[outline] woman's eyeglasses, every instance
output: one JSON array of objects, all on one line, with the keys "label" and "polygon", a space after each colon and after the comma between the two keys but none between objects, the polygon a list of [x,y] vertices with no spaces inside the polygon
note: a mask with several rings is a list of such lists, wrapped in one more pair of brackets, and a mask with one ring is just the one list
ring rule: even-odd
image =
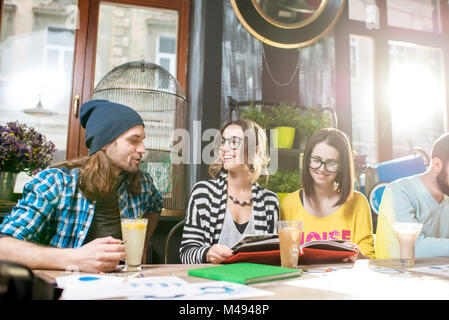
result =
[{"label": "woman's eyeglasses", "polygon": [[308,164],[311,169],[318,170],[323,164],[327,172],[332,173],[338,172],[339,168],[339,162],[334,160],[329,160],[323,161],[319,158],[315,157],[310,157],[309,160]]},{"label": "woman's eyeglasses", "polygon": [[232,149],[234,150],[239,148],[243,140],[244,139],[236,136],[232,136],[234,137],[226,138],[222,138],[221,141],[221,149],[226,144]]}]

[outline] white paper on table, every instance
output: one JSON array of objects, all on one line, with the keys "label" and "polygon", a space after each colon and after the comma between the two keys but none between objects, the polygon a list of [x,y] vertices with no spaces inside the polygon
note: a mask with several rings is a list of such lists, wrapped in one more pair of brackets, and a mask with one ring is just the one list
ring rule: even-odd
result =
[{"label": "white paper on table", "polygon": [[192,289],[189,293],[184,299],[199,300],[221,300],[243,298],[247,298],[264,296],[273,295],[273,292],[246,285],[224,281],[210,281],[206,282],[202,282],[190,283],[187,286]]},{"label": "white paper on table", "polygon": [[87,285],[92,282],[105,283],[114,283],[121,282],[126,278],[124,277],[108,275],[94,274],[82,274],[76,273],[78,274],[71,274],[69,275],[56,277],[56,284],[59,288],[64,289],[68,287]]},{"label": "white paper on table", "polygon": [[84,282],[80,277],[89,277],[85,275],[82,276],[68,276],[73,278],[62,279],[56,279],[58,285],[64,289],[62,295],[62,299],[75,300],[108,299],[115,298],[131,298],[135,296],[146,296],[153,297],[157,299],[169,299],[185,295],[185,289],[186,281],[177,277],[168,276],[158,277],[148,277],[136,278],[125,281],[125,277],[89,275],[93,278],[98,278]]},{"label": "white paper on table", "polygon": [[63,288],[62,298],[69,300],[81,300],[104,299],[120,298],[154,300],[166,299],[183,300],[219,300],[245,298],[264,296],[273,294],[272,292],[245,285],[222,281],[213,281],[189,283],[182,279],[172,276],[135,278],[125,282],[126,278],[117,276],[90,274],[85,274],[81,275],[76,275],[57,277],[56,280],[58,287]]},{"label": "white paper on table", "polygon": [[409,268],[407,270],[411,271],[424,273],[441,276],[449,277],[449,264],[446,265],[432,266],[423,267]]},{"label": "white paper on table", "polygon": [[284,282],[285,284],[295,286],[335,292],[350,295],[357,299],[391,299],[395,300],[400,299],[449,299],[449,286],[444,286],[440,283],[431,279],[423,279],[419,277],[413,277],[410,273],[396,274],[390,274],[381,272],[377,272],[375,268],[367,268],[358,270],[342,270],[337,272],[333,272],[323,277],[301,278]]},{"label": "white paper on table", "polygon": [[135,295],[131,299],[140,299],[149,300],[162,299],[185,300],[222,300],[255,297],[273,295],[272,292],[241,284],[223,281],[210,281],[206,282],[202,282],[188,283],[184,284],[178,293],[178,296],[173,296],[169,297],[144,295],[140,296]]}]

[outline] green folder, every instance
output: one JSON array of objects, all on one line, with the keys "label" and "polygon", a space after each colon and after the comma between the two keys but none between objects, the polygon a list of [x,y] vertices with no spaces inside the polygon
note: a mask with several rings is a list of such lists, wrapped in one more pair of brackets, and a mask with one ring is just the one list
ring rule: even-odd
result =
[{"label": "green folder", "polygon": [[188,270],[188,275],[198,277],[216,280],[233,282],[243,284],[251,284],[268,281],[278,280],[301,276],[302,270],[298,269],[293,269],[276,266],[250,263],[233,263],[235,264],[230,264],[208,267],[194,269]]}]

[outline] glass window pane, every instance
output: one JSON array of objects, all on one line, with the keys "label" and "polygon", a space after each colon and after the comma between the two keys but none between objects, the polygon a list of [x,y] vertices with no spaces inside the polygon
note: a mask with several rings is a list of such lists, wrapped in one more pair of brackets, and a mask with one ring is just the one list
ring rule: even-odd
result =
[{"label": "glass window pane", "polygon": [[49,48],[47,51],[46,64],[47,68],[57,68],[57,67],[59,63],[59,52],[58,50]]},{"label": "glass window pane", "polygon": [[433,141],[446,130],[444,119],[446,120],[444,84],[442,70],[442,53],[440,49],[424,47],[409,43],[389,41],[390,71],[390,104],[392,120],[393,154],[394,158],[410,155],[413,147],[418,146],[424,148],[429,154]]},{"label": "glass window pane", "polygon": [[374,107],[374,91],[373,87],[374,71],[374,42],[372,38],[350,35],[351,81],[351,97],[352,119],[352,126],[353,146],[358,155],[367,155],[366,159],[368,163],[377,163],[377,153],[376,130]]},{"label": "glass window pane", "polygon": [[[70,105],[70,97],[72,86],[72,77],[75,27],[68,19],[68,12],[71,19],[77,12],[77,1],[56,0],[50,1],[20,0],[22,1],[3,1],[0,47],[0,123],[4,124],[11,121],[18,121],[33,127],[56,145],[57,151],[54,157],[54,161],[65,160],[67,140],[68,116]],[[18,178],[14,192],[22,193],[23,184],[31,178],[22,172]],[[44,109],[51,113],[39,112],[33,112],[40,100]]]},{"label": "glass window pane", "polygon": [[165,69],[168,70],[170,70],[170,59],[164,58],[160,58],[159,61],[159,65]]},{"label": "glass window pane", "polygon": [[[95,75],[95,86],[110,71],[115,67],[127,62],[141,60],[143,59],[148,62],[158,63],[158,50],[160,46],[174,55],[176,62],[176,44],[178,20],[178,12],[173,10],[168,10],[101,3],[100,6],[99,21],[97,41],[97,51]],[[166,41],[159,43],[159,39],[171,39],[171,41]]]},{"label": "glass window pane", "polygon": [[167,53],[172,54],[176,52],[176,40],[175,38],[167,37],[162,37],[164,36],[160,37],[159,46],[159,52],[163,53]]},{"label": "glass window pane", "polygon": [[391,26],[430,32],[440,32],[439,12],[437,3],[439,1],[431,0],[387,0],[387,8],[388,24]]},{"label": "glass window pane", "polygon": [[73,56],[74,54],[72,50],[65,50],[63,56],[63,67],[64,65],[65,72],[71,74],[73,66],[72,65],[70,62],[73,61]]},{"label": "glass window pane", "polygon": [[50,44],[58,45],[63,46],[69,46],[69,47],[73,45],[74,31],[69,29],[52,27],[48,27],[47,39],[47,43]]},{"label": "glass window pane", "polygon": [[377,5],[377,0],[349,0],[348,4],[349,6],[349,19],[354,20],[365,22],[365,26],[369,29],[379,29],[379,9]]}]

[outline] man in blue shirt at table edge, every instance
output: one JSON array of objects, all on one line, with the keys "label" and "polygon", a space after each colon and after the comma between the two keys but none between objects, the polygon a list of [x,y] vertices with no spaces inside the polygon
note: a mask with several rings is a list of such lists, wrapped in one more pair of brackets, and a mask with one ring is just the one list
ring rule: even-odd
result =
[{"label": "man in blue shirt at table edge", "polygon": [[417,238],[415,246],[415,258],[426,257],[449,256],[449,133],[445,133],[434,142],[431,152],[431,163],[425,173],[399,179],[388,184],[384,191],[379,209],[375,246],[377,259],[399,258],[400,253],[399,246],[393,227],[393,222],[417,222],[423,224],[422,229]]},{"label": "man in blue shirt at table edge", "polygon": [[142,214],[148,219],[146,245],[157,224],[162,207],[162,197],[155,187],[150,175],[141,171],[139,165],[145,153],[143,141],[145,137],[144,123],[139,114],[132,108],[105,100],[92,100],[83,104],[80,110],[80,123],[86,130],[85,142],[89,150],[89,156],[78,159],[65,161],[37,173],[30,182],[24,186],[22,198],[0,225],[0,260],[7,260],[25,265],[32,269],[77,269],[84,272],[106,272],[115,270],[117,266],[126,256],[125,247],[121,241],[121,229],[120,218],[135,218]]}]

